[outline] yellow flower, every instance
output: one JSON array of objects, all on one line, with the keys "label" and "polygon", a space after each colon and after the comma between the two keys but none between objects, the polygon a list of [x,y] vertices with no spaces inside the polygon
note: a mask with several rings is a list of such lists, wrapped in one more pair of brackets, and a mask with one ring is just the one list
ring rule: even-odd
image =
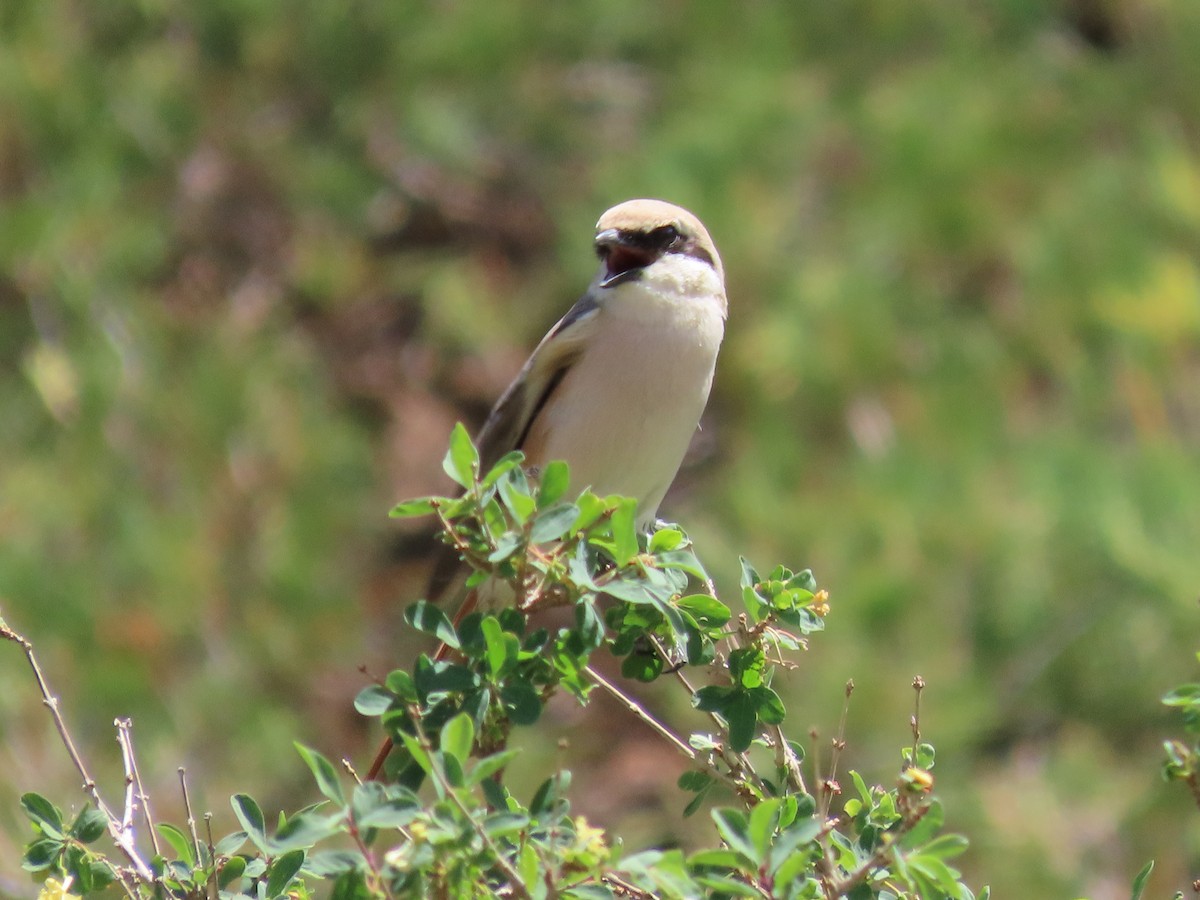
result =
[{"label": "yellow flower", "polygon": [[70,893],[69,889],[71,881],[69,876],[65,882],[59,882],[57,879],[49,878],[44,882],[36,900],[80,900],[79,896]]}]

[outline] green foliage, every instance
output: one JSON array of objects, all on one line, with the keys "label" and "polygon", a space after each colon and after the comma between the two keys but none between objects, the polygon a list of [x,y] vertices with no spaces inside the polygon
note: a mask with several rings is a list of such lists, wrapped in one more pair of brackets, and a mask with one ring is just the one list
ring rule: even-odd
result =
[{"label": "green foliage", "polygon": [[[965,839],[942,833],[942,807],[932,796],[933,747],[922,744],[909,751],[893,787],[870,786],[852,771],[855,794],[835,813],[837,762],[809,790],[802,768],[803,750],[785,735],[785,705],[771,686],[777,667],[819,627],[829,607],[811,572],[775,567],[765,579],[743,560],[742,609],[736,613],[716,596],[686,534],[673,525],[639,537],[630,500],[585,494],[565,502],[566,467],[549,466],[547,480],[530,480],[513,456],[480,477],[477,454],[464,432],[456,428],[446,468],[462,478],[464,494],[400,503],[394,515],[436,514],[450,542],[476,574],[477,590],[508,591],[513,603],[498,610],[472,610],[455,622],[425,600],[412,605],[405,616],[412,627],[437,638],[450,653],[425,656],[361,691],[355,705],[362,714],[378,718],[394,745],[385,782],[352,780],[312,747],[296,745],[323,799],[292,814],[280,814],[274,828],[253,796],[239,792],[230,803],[241,829],[215,841],[161,822],[156,826],[168,849],[151,859],[152,884],[87,846],[116,824],[95,809],[85,809],[68,829],[58,808],[36,793],[22,799],[36,837],[25,849],[25,866],[38,877],[62,879],[77,896],[91,895],[118,879],[133,896],[195,897],[216,886],[230,897],[307,897],[325,880],[335,898],[516,897],[612,898],[616,896],[821,898],[914,897],[974,900],[960,873],[946,862],[966,849]],[[569,771],[553,773],[525,800],[505,783],[506,770],[550,697],[562,689],[586,707],[597,686],[612,693],[690,760],[678,787],[696,795],[681,811],[685,816],[719,795],[727,804],[711,808],[714,845],[689,854],[651,850],[627,854],[621,843],[571,813]],[[670,679],[687,691],[709,725],[681,739],[591,668],[592,656],[600,650],[645,662],[634,667],[640,680]],[[528,615],[551,605],[574,608],[573,625],[530,630]]]}]

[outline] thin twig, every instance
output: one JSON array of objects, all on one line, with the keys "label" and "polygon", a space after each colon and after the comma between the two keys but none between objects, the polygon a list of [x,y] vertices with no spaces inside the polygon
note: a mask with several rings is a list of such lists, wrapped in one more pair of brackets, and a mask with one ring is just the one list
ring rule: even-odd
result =
[{"label": "thin twig", "polygon": [[642,890],[612,873],[601,876],[601,881],[613,888],[622,896],[628,897],[634,900],[653,900],[657,895],[651,892]]},{"label": "thin twig", "polygon": [[149,797],[141,780],[133,744],[131,719],[125,717],[114,720],[118,730],[118,742],[122,748],[123,759],[127,767],[127,776],[131,770],[136,791],[136,798],[140,804],[153,851],[155,856],[162,855],[151,810]]},{"label": "thin twig", "polygon": [[342,766],[353,779],[357,785],[361,786],[363,783],[354,766],[348,757],[342,757],[340,761]]},{"label": "thin twig", "polygon": [[912,685],[915,692],[914,713],[910,721],[913,738],[913,745],[910,765],[916,767],[921,734],[920,729],[920,706],[922,693],[926,683],[922,676],[916,675]]},{"label": "thin twig", "polygon": [[695,750],[656,719],[639,704],[617,688],[591,667],[587,666],[583,670],[593,682],[604,689],[635,715],[665,739],[691,761],[696,762],[698,758]]},{"label": "thin twig", "polygon": [[[100,796],[95,780],[91,776],[70,734],[60,711],[58,698],[52,694],[35,655],[32,643],[8,626],[0,618],[0,638],[12,641],[22,647],[43,698],[43,703],[50,712],[61,741],[67,751],[76,770],[83,779],[83,788],[96,807],[106,818],[109,833],[117,847],[131,864],[137,878],[147,881],[154,881],[154,874],[150,867],[141,857],[131,835],[123,829],[121,823]],[[124,878],[119,878],[120,883],[131,898],[136,895]]]},{"label": "thin twig", "polygon": [[220,891],[217,875],[218,871],[217,860],[212,830],[212,812],[205,812],[204,819],[210,870],[206,884],[209,900],[218,900]]},{"label": "thin twig", "polygon": [[184,767],[178,767],[178,773],[189,832],[192,839],[197,862],[202,859],[201,848],[189,792],[186,780],[186,771]]},{"label": "thin twig", "polygon": [[[737,754],[728,748],[728,741],[722,741],[721,758],[738,777],[747,781],[753,780],[760,791],[764,788],[746,753]],[[684,672],[682,668],[675,668],[672,673],[687,691],[691,700],[697,691]],[[664,662],[669,664],[671,660],[662,644],[656,636],[648,633],[648,640]],[[717,713],[708,710],[707,714],[720,731],[727,732],[729,724]]]},{"label": "thin twig", "polygon": [[837,779],[841,752],[845,747],[845,732],[848,716],[849,704],[854,688],[854,683],[852,679],[845,684],[844,701],[837,734],[832,742],[829,772],[825,781],[821,783],[822,797],[822,818],[829,818],[829,809],[833,796],[840,793],[841,789]]},{"label": "thin twig", "polygon": [[136,803],[136,779],[134,773],[133,751],[129,731],[130,723],[128,719],[118,718],[113,721],[117,731],[117,742],[121,750],[125,789],[125,796],[120,825],[122,831],[128,833],[132,840],[133,825]]}]

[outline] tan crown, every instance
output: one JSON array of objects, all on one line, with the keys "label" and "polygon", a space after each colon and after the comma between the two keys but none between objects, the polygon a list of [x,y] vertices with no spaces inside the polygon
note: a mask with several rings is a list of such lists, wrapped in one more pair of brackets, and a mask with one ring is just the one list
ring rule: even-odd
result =
[{"label": "tan crown", "polygon": [[612,207],[601,216],[596,226],[597,233],[610,229],[629,232],[647,232],[666,225],[672,225],[686,238],[690,239],[711,256],[715,270],[724,283],[723,265],[711,237],[702,222],[691,212],[679,206],[658,199],[633,199]]}]

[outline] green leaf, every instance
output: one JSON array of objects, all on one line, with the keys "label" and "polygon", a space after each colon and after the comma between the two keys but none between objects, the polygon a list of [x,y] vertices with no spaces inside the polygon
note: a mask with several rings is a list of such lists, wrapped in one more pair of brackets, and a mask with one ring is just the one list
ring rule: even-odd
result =
[{"label": "green leaf", "polygon": [[266,854],[272,851],[266,834],[264,818],[260,807],[253,798],[245,794],[235,794],[231,799],[231,805],[239,822],[251,840]]},{"label": "green leaf", "polygon": [[591,528],[601,519],[608,507],[607,502],[589,490],[585,490],[577,499],[576,503],[580,511],[579,516],[573,527],[576,531],[586,531]]},{"label": "green leaf", "polygon": [[368,685],[359,692],[354,701],[354,707],[361,714],[365,716],[379,716],[388,711],[391,707],[395,699],[394,695],[385,688],[379,685]]},{"label": "green leaf", "polygon": [[107,832],[108,818],[95,807],[87,806],[80,810],[70,830],[71,836],[82,843],[87,844],[93,842]]},{"label": "green leaf", "polygon": [[415,763],[427,774],[431,773],[432,769],[432,762],[418,740],[413,736],[403,732],[398,735],[404,744],[405,748],[412,757]]},{"label": "green leaf", "polygon": [[230,856],[238,851],[244,844],[247,838],[247,834],[241,830],[230,834],[219,840],[214,848],[215,855],[219,857],[224,856]]},{"label": "green leaf", "polygon": [[517,450],[509,452],[499,459],[496,463],[484,476],[481,482],[482,486],[486,488],[492,486],[505,474],[521,464],[524,460],[524,452]]},{"label": "green leaf", "polygon": [[34,841],[25,848],[22,866],[26,871],[39,872],[49,868],[56,864],[65,846],[61,840],[46,837]]},{"label": "green leaf", "polygon": [[702,628],[718,628],[728,622],[731,617],[731,612],[727,606],[717,599],[705,594],[695,594],[679,598],[676,602],[677,607],[689,615]]},{"label": "green leaf", "polygon": [[765,655],[762,650],[754,646],[735,649],[729,656],[729,666],[730,678],[732,682],[745,688],[753,688],[762,684],[763,679],[762,675],[765,664]]},{"label": "green leaf", "polygon": [[405,518],[420,517],[432,514],[437,509],[437,501],[441,498],[429,497],[424,497],[401,502],[392,507],[388,514],[392,518]]},{"label": "green leaf", "polygon": [[780,799],[767,799],[761,801],[751,809],[747,826],[747,834],[757,853],[757,859],[763,860],[767,857],[778,822],[781,803]]},{"label": "green leaf", "polygon": [[623,677],[646,683],[652,682],[660,676],[664,667],[663,660],[656,653],[634,652],[623,659],[621,663],[621,673]]},{"label": "green leaf", "polygon": [[968,849],[969,843],[965,837],[954,834],[940,835],[921,848],[921,853],[927,855],[934,856],[944,860],[960,855]]},{"label": "green leaf", "polygon": [[741,880],[729,876],[714,874],[697,875],[695,880],[698,884],[711,889],[712,893],[719,896],[730,896],[754,898],[761,898],[762,894],[759,889]]},{"label": "green leaf", "polygon": [[499,837],[519,832],[529,827],[531,823],[530,817],[524,814],[505,811],[489,814],[484,821],[483,826],[489,837]]},{"label": "green leaf", "polygon": [[767,686],[758,686],[749,690],[749,694],[755,706],[758,718],[766,724],[773,725],[781,724],[785,717],[785,710],[782,700],[776,692]]},{"label": "green leaf", "polygon": [[1155,864],[1154,860],[1150,860],[1138,873],[1133,882],[1132,889],[1131,900],[1139,900],[1142,896],[1147,882],[1150,876]]},{"label": "green leaf", "polygon": [[294,745],[312,772],[318,788],[323,795],[340,806],[344,806],[346,802],[337,770],[329,760],[318,752],[295,741]]},{"label": "green leaf", "polygon": [[473,486],[478,473],[478,454],[465,427],[460,422],[455,425],[450,437],[449,448],[443,462],[443,469],[455,482],[464,488],[469,489]]},{"label": "green leaf", "polygon": [[602,885],[587,884],[576,886],[563,891],[561,895],[565,900],[614,900],[615,896],[610,889]]},{"label": "green leaf", "polygon": [[770,852],[773,868],[777,873],[781,871],[788,860],[794,858],[799,847],[815,840],[822,830],[822,822],[813,816],[795,821],[778,836],[771,847]]},{"label": "green leaf", "polygon": [[691,550],[675,550],[660,552],[654,560],[660,569],[677,569],[685,572],[701,580],[707,580],[708,574],[696,556]]},{"label": "green leaf", "polygon": [[740,582],[740,586],[744,588],[749,587],[753,587],[758,584],[761,580],[758,574],[754,568],[745,557],[740,557],[741,573]]},{"label": "green leaf", "polygon": [[190,839],[182,830],[175,826],[167,823],[157,823],[156,828],[159,833],[170,845],[179,859],[186,863],[190,867],[194,867],[196,863],[194,848]]},{"label": "green leaf", "polygon": [[495,616],[487,615],[480,622],[480,630],[484,639],[489,669],[493,676],[499,676],[517,663],[520,647],[515,635],[504,630]]},{"label": "green leaf", "polygon": [[470,716],[465,713],[460,713],[448,721],[441,730],[440,745],[443,752],[453,757],[462,765],[469,759],[473,747],[475,734],[473,721]]},{"label": "green leaf", "polygon": [[712,817],[722,839],[730,849],[755,866],[761,865],[762,858],[748,835],[748,825],[745,815],[739,810],[727,807],[712,809]]},{"label": "green leaf", "polygon": [[533,686],[524,681],[510,681],[501,688],[501,697],[512,722],[517,725],[531,725],[540,717],[541,709],[541,703],[537,693]]},{"label": "green leaf", "polygon": [[523,525],[536,510],[536,502],[530,491],[529,485],[523,470],[519,468],[515,468],[498,481],[500,496],[505,508],[510,512],[517,523]]},{"label": "green leaf", "polygon": [[278,830],[272,841],[278,851],[288,851],[296,849],[307,849],[319,841],[324,840],[341,831],[344,815],[342,810],[332,814],[322,814],[310,809],[297,813],[287,820]]},{"label": "green leaf", "polygon": [[529,814],[535,818],[542,819],[553,812],[560,799],[569,787],[571,776],[569,771],[564,770],[544,780],[535,793],[528,807]]},{"label": "green leaf", "polygon": [[732,700],[727,706],[723,714],[727,721],[729,728],[729,739],[730,747],[736,752],[743,752],[749,749],[754,737],[757,720],[755,705],[748,695],[740,693],[735,695]]},{"label": "green leaf", "polygon": [[459,648],[458,637],[450,620],[440,608],[426,600],[420,600],[406,608],[404,615],[405,619],[410,625],[418,630],[435,636],[446,645],[455,649]]},{"label": "green leaf", "polygon": [[556,540],[572,529],[579,515],[579,510],[576,505],[568,503],[561,503],[546,509],[540,513],[534,523],[530,532],[530,540],[535,543],[543,543]]},{"label": "green leaf", "polygon": [[664,527],[654,532],[650,537],[648,544],[648,551],[652,554],[657,554],[661,552],[675,550],[684,540],[683,532],[673,527]]},{"label": "green leaf", "polygon": [[266,898],[276,898],[282,896],[302,867],[305,859],[305,850],[297,849],[288,852],[276,858],[270,867],[266,890]]},{"label": "green leaf", "polygon": [[1161,701],[1164,705],[1176,707],[1183,707],[1195,705],[1200,705],[1200,684],[1193,683],[1178,686],[1164,695]]},{"label": "green leaf", "polygon": [[707,685],[697,690],[693,697],[693,706],[702,711],[723,713],[734,696],[734,690],[728,686],[716,685]]},{"label": "green leaf", "polygon": [[246,861],[243,857],[237,856],[233,856],[226,861],[220,868],[218,874],[218,885],[221,890],[226,890],[236,880],[241,878],[244,874],[246,867]]},{"label": "green leaf", "polygon": [[355,787],[351,803],[352,816],[359,828],[398,828],[407,826],[420,814],[422,806],[417,796],[407,789],[397,786],[386,787],[378,782],[367,782]]},{"label": "green leaf", "polygon": [[517,749],[509,749],[491,755],[477,762],[470,771],[467,780],[468,784],[477,784],[490,777],[503,769],[523,751]]},{"label": "green leaf", "polygon": [[635,526],[636,518],[636,500],[632,498],[619,498],[611,518],[614,560],[619,567],[627,565],[638,553],[637,535]]},{"label": "green leaf", "polygon": [[739,854],[729,849],[711,849],[697,852],[688,858],[689,866],[708,866],[735,869],[739,869],[746,865],[746,860]]},{"label": "green leaf", "polygon": [[569,486],[569,466],[562,460],[553,460],[543,466],[540,476],[537,503],[538,509],[545,509],[563,497]]},{"label": "green leaf", "polygon": [[60,839],[64,837],[64,827],[61,812],[46,798],[36,793],[30,792],[22,795],[20,802],[25,813],[44,835],[51,838]]},{"label": "green leaf", "polygon": [[405,703],[416,703],[419,699],[412,675],[404,670],[397,669],[389,673],[385,680],[385,688]]}]

